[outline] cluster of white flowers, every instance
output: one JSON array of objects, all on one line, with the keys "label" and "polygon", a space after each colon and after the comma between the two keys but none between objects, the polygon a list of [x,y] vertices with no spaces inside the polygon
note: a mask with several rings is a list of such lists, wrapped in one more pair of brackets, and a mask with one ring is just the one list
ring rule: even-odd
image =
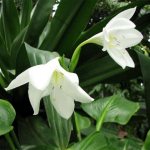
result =
[{"label": "cluster of white flowers", "polygon": [[[72,114],[74,110],[74,100],[79,102],[84,103],[92,102],[94,99],[89,96],[79,85],[79,80],[77,74],[68,72],[62,68],[59,62],[59,57],[58,57],[51,60],[46,64],[37,65],[28,69],[16,77],[5,90],[10,90],[20,86],[24,84],[29,83],[29,87],[28,92],[30,102],[34,111],[34,115],[39,114],[40,100],[44,97],[50,95],[51,102],[58,113],[64,118],[68,119]],[[110,56],[123,68],[127,67],[125,66],[133,67],[135,66],[133,60],[125,49],[126,48],[133,46],[137,44],[141,41],[143,37],[141,33],[135,29],[135,24],[129,20],[135,12],[136,8],[132,8],[122,12],[116,16],[104,27],[102,32],[97,34],[86,41],[90,43],[95,43],[103,46],[103,51],[107,51]]]}]

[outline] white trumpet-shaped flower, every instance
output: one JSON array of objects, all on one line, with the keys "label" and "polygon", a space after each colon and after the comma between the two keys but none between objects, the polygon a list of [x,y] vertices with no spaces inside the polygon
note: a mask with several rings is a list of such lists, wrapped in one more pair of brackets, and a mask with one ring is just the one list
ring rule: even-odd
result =
[{"label": "white trumpet-shaped flower", "polygon": [[131,8],[120,13],[110,20],[106,26],[104,27],[102,32],[95,35],[86,41],[85,43],[93,43],[104,46],[103,47],[103,51],[107,51],[110,56],[123,68],[127,67],[125,66],[134,67],[135,65],[132,59],[126,50],[126,48],[128,48],[140,43],[143,37],[141,33],[137,30],[135,29],[135,25],[130,19],[133,15],[135,12],[136,8]]},{"label": "white trumpet-shaped flower", "polygon": [[40,100],[44,97],[50,95],[51,102],[58,113],[64,118],[68,119],[72,114],[74,110],[74,100],[83,103],[87,103],[93,101],[93,97],[92,99],[79,85],[79,81],[78,76],[74,73],[72,73],[68,72],[61,67],[59,63],[59,57],[58,57],[54,59],[53,59],[46,64],[43,64],[32,67],[28,69],[16,77],[9,85],[6,89],[6,90],[10,90],[20,86],[24,84],[29,83],[29,87],[28,92],[30,102],[34,111],[34,115],[38,114],[40,105]]}]

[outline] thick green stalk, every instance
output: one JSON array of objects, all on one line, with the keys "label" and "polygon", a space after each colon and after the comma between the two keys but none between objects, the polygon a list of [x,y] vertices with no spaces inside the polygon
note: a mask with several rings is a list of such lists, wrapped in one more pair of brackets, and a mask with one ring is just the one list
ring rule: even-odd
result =
[{"label": "thick green stalk", "polygon": [[13,129],[10,133],[13,140],[17,148],[17,150],[22,150],[20,144],[16,135]]},{"label": "thick green stalk", "polygon": [[78,45],[73,54],[71,60],[69,69],[72,73],[74,71],[78,63],[79,57],[80,57],[81,47],[87,44],[88,42],[88,40],[87,40],[83,42]]},{"label": "thick green stalk", "polygon": [[12,150],[16,150],[15,146],[9,134],[10,133],[8,133],[4,135],[11,149]]},{"label": "thick green stalk", "polygon": [[80,142],[82,140],[80,130],[78,123],[78,119],[75,112],[74,111],[74,116],[75,126],[77,134],[77,137]]}]

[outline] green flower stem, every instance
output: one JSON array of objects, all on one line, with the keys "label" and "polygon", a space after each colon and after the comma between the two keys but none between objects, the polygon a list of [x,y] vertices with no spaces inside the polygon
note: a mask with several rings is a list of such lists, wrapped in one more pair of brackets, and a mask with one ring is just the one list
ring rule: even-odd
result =
[{"label": "green flower stem", "polygon": [[22,150],[20,144],[16,135],[13,129],[10,133],[11,136],[18,150]]},{"label": "green flower stem", "polygon": [[79,126],[78,125],[78,119],[75,112],[74,111],[74,116],[75,126],[77,134],[77,137],[80,142],[82,139]]},{"label": "green flower stem", "polygon": [[78,45],[73,54],[71,60],[70,64],[69,71],[73,72],[75,69],[78,63],[79,58],[81,50],[81,47],[85,45],[90,41],[88,40],[87,40],[83,42]]},{"label": "green flower stem", "polygon": [[12,150],[16,150],[15,146],[9,134],[10,133],[8,133],[4,135],[11,149]]}]

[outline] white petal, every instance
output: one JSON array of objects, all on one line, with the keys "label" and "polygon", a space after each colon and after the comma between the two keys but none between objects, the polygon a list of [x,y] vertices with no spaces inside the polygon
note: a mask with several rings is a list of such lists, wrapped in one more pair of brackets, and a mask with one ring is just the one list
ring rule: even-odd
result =
[{"label": "white petal", "polygon": [[50,94],[51,101],[54,107],[59,114],[61,116],[66,119],[69,119],[71,116],[74,110],[74,100],[72,98],[65,94],[63,92],[60,88],[56,87],[55,86],[52,90],[51,95]]},{"label": "white petal", "polygon": [[118,41],[120,41],[121,46],[125,48],[131,47],[136,45],[141,42],[141,41],[143,38],[143,36],[138,30],[134,29],[131,29],[127,30],[117,30],[112,33],[117,37]]},{"label": "white petal", "polygon": [[133,67],[131,68],[135,67],[135,65],[132,59],[128,53],[125,49],[111,49],[107,50],[107,51],[112,58],[113,58],[115,62],[119,64],[123,69],[127,66],[129,67]]},{"label": "white petal", "polygon": [[135,24],[131,21],[127,19],[123,18],[118,18],[116,19],[115,19],[111,21],[107,24],[105,28],[106,28],[107,31],[118,30],[122,29],[122,30],[126,29],[130,29],[135,28]]},{"label": "white petal", "polygon": [[62,89],[64,92],[65,93],[71,97],[75,100],[83,103],[87,103],[93,101],[94,99],[89,96],[78,84],[74,84],[74,83],[71,79],[70,77],[69,79],[67,74],[64,74],[64,78],[62,82]]},{"label": "white petal", "polygon": [[46,64],[42,65],[38,65],[34,67],[29,71],[30,81],[31,84],[38,89],[42,91],[46,89],[49,84],[51,77],[55,68],[52,68],[49,64]]},{"label": "white petal", "polygon": [[59,65],[61,64],[58,65],[56,70],[58,70],[58,72],[64,73],[62,74],[66,76],[65,77],[69,79],[71,81],[73,81],[71,82],[78,85],[79,83],[79,79],[77,75],[77,74],[69,72],[64,69]]},{"label": "white petal", "polygon": [[39,113],[40,101],[42,97],[42,91],[41,91],[37,89],[33,86],[31,85],[33,84],[29,84],[28,94],[30,102],[34,112],[34,115],[37,115]]},{"label": "white petal", "polygon": [[125,10],[121,12],[112,19],[120,18],[123,18],[130,19],[134,14],[136,10],[136,7],[132,8]]},{"label": "white petal", "polygon": [[93,36],[87,40],[90,44],[91,43],[97,44],[102,46],[103,44],[103,32],[99,33]]},{"label": "white petal", "polygon": [[[58,61],[58,65],[56,70],[59,72],[61,72],[63,74],[63,78],[61,78],[61,80],[59,84],[61,85],[61,91],[62,89],[64,93],[65,93],[70,97],[71,97],[77,101],[83,102],[87,103],[85,102],[89,102],[93,101],[93,98],[92,98],[83,90],[79,87],[79,81],[78,77],[75,73],[71,73],[65,70],[60,66],[59,62]],[[54,84],[56,83],[51,83]],[[51,82],[53,82],[52,80]]]},{"label": "white petal", "polygon": [[29,70],[31,69],[27,69],[27,70],[18,75],[15,79],[11,81],[11,82],[7,88],[4,89],[9,90],[16,88],[29,82]]}]

